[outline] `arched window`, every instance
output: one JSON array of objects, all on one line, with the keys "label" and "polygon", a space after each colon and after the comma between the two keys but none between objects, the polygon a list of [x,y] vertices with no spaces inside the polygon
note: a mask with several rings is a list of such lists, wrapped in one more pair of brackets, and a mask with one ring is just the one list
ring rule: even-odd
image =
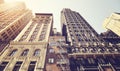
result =
[{"label": "arched window", "polygon": [[29,51],[29,49],[26,49],[26,51],[25,49],[21,55],[22,56],[27,56],[27,55]]},{"label": "arched window", "polygon": [[39,56],[40,54],[40,49],[36,49],[34,53],[34,56]]},{"label": "arched window", "polygon": [[9,55],[9,56],[13,56],[17,51],[17,49],[14,49]]}]

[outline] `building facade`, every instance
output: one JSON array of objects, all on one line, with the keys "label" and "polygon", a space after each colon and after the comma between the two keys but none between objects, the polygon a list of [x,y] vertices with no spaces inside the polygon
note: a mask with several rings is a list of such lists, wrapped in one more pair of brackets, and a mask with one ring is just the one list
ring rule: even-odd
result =
[{"label": "building facade", "polygon": [[108,45],[109,43],[112,44],[119,44],[120,42],[120,36],[116,35],[115,33],[110,30],[107,30],[107,31],[100,34],[101,38],[103,38],[106,43],[107,41]]},{"label": "building facade", "polygon": [[86,21],[78,12],[73,11],[69,9],[63,9],[61,13],[61,17],[62,31],[63,36],[65,36],[68,43],[70,44],[67,49],[69,61],[70,63],[70,67],[71,71],[119,71],[120,69],[120,58],[119,60],[120,54],[120,46],[114,45],[106,45],[104,40],[101,38],[100,37],[97,33]]},{"label": "building facade", "polygon": [[13,40],[21,31],[32,18],[32,11],[26,8],[25,4],[22,2],[15,2],[13,3],[5,3],[0,5],[0,52],[4,47],[5,46],[9,43],[9,41]]},{"label": "building facade", "polygon": [[46,65],[45,68],[46,66],[46,71],[70,71],[69,65],[69,61],[66,47],[65,37],[63,36],[50,36],[49,39],[49,44],[47,54],[46,61]]},{"label": "building facade", "polygon": [[120,13],[112,13],[110,17],[106,18],[103,24],[103,25],[105,28],[110,30],[119,36],[120,36]]},{"label": "building facade", "polygon": [[53,17],[51,13],[50,14],[46,13],[36,13],[34,18],[28,23],[18,36],[12,41],[11,42],[9,46],[8,45],[2,54],[1,53],[0,60],[0,70],[9,71],[44,71],[45,61],[46,57],[46,53],[48,44],[48,39],[51,33],[50,33],[52,29],[53,19]]},{"label": "building facade", "polygon": [[32,18],[32,14],[31,10],[27,9],[24,3],[20,2],[17,2],[13,3],[7,3],[0,5],[0,41],[9,41],[14,39],[26,25],[30,20]]},{"label": "building facade", "polygon": [[62,32],[63,36],[65,36],[68,43],[69,41],[71,45],[80,46],[89,46],[94,45],[92,46],[96,45],[100,45],[102,44],[100,39],[99,38],[97,33],[88,23],[78,12],[73,11],[69,9],[63,9],[61,13],[61,18],[62,30],[63,34]]}]

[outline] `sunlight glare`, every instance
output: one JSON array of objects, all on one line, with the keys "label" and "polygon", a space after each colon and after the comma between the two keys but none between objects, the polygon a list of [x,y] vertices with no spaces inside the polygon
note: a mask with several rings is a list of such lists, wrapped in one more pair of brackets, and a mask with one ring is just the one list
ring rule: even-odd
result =
[{"label": "sunlight glare", "polygon": [[22,1],[24,2],[24,0],[5,0],[5,2],[11,2]]}]

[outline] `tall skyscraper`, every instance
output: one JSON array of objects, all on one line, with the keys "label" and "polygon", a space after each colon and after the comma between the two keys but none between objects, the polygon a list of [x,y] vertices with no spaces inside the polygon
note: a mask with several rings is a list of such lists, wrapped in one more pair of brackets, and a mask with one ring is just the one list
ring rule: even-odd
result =
[{"label": "tall skyscraper", "polygon": [[[0,40],[0,44],[3,44],[1,42],[5,42],[5,43],[9,42],[9,41],[14,39],[21,31],[31,19],[32,17],[32,11],[26,8],[25,4],[22,2],[15,2],[13,3],[5,3],[0,5]],[[0,46],[0,50],[2,50],[2,48],[4,47]]]},{"label": "tall skyscraper", "polygon": [[79,46],[88,46],[101,45],[101,40],[99,38],[97,33],[88,23],[78,12],[73,11],[69,9],[63,9],[61,13],[61,19],[63,36],[65,36],[68,43],[69,42],[72,44],[70,45]]},{"label": "tall skyscraper", "polygon": [[120,36],[120,13],[112,13],[110,17],[106,18],[103,24],[103,25],[106,29],[110,30],[119,36]]},{"label": "tall skyscraper", "polygon": [[44,71],[45,61],[46,57],[46,53],[48,44],[48,39],[50,34],[51,34],[53,22],[53,17],[51,13],[50,14],[48,13],[36,13],[34,18],[28,23],[18,36],[11,42],[9,46],[7,46],[5,51],[2,54],[1,52],[0,59],[0,70],[9,71],[19,71],[17,70],[22,71]]},{"label": "tall skyscraper", "polygon": [[70,67],[71,71],[119,71],[120,65],[120,58],[119,60],[120,54],[120,46],[114,45],[106,45],[104,40],[101,38],[100,37],[97,33],[88,23],[78,12],[73,11],[69,9],[63,9],[61,13],[62,32],[63,36],[65,36],[68,43],[70,44],[67,48],[69,60]]},{"label": "tall skyscraper", "polygon": [[0,24],[1,22],[0,27],[0,33],[1,37],[0,35],[0,41],[7,41],[11,40],[17,36],[18,34],[30,20],[32,18],[32,14],[31,10],[27,9],[24,3],[20,2],[16,2],[14,3],[7,3],[0,5]]}]

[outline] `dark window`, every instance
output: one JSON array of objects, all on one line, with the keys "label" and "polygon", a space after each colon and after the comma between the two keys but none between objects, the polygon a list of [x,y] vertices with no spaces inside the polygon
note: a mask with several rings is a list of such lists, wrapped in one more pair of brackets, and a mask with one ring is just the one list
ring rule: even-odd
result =
[{"label": "dark window", "polygon": [[21,55],[22,56],[26,56],[27,55],[29,50],[27,48],[26,51],[25,49]]},{"label": "dark window", "polygon": [[77,39],[80,41],[81,41],[81,39]]},{"label": "dark window", "polygon": [[90,64],[94,64],[95,62],[93,58],[88,58],[88,63]]},{"label": "dark window", "polygon": [[4,71],[5,67],[7,66],[8,62],[2,62],[0,65],[0,71]]},{"label": "dark window", "polygon": [[78,30],[74,30],[74,32],[78,32]]},{"label": "dark window", "polygon": [[97,59],[99,64],[105,64],[105,62],[103,58],[99,58]]},{"label": "dark window", "polygon": [[82,36],[80,34],[76,34],[76,36]]},{"label": "dark window", "polygon": [[13,26],[11,27],[13,31],[16,31],[16,28]]},{"label": "dark window", "polygon": [[8,29],[7,31],[10,36],[12,33],[11,29]]},{"label": "dark window", "polygon": [[20,61],[16,63],[13,69],[13,71],[19,71],[20,67],[21,67],[22,61]]},{"label": "dark window", "polygon": [[39,56],[40,54],[40,50],[38,49],[36,49],[34,53],[34,56]]},{"label": "dark window", "polygon": [[37,61],[31,61],[29,67],[28,66],[28,71],[34,71],[35,66],[36,62]]},{"label": "dark window", "polygon": [[6,33],[5,32],[0,35],[5,39],[9,38],[8,37]]},{"label": "dark window", "polygon": [[17,51],[17,49],[13,50],[9,55],[9,56],[13,56]]}]

